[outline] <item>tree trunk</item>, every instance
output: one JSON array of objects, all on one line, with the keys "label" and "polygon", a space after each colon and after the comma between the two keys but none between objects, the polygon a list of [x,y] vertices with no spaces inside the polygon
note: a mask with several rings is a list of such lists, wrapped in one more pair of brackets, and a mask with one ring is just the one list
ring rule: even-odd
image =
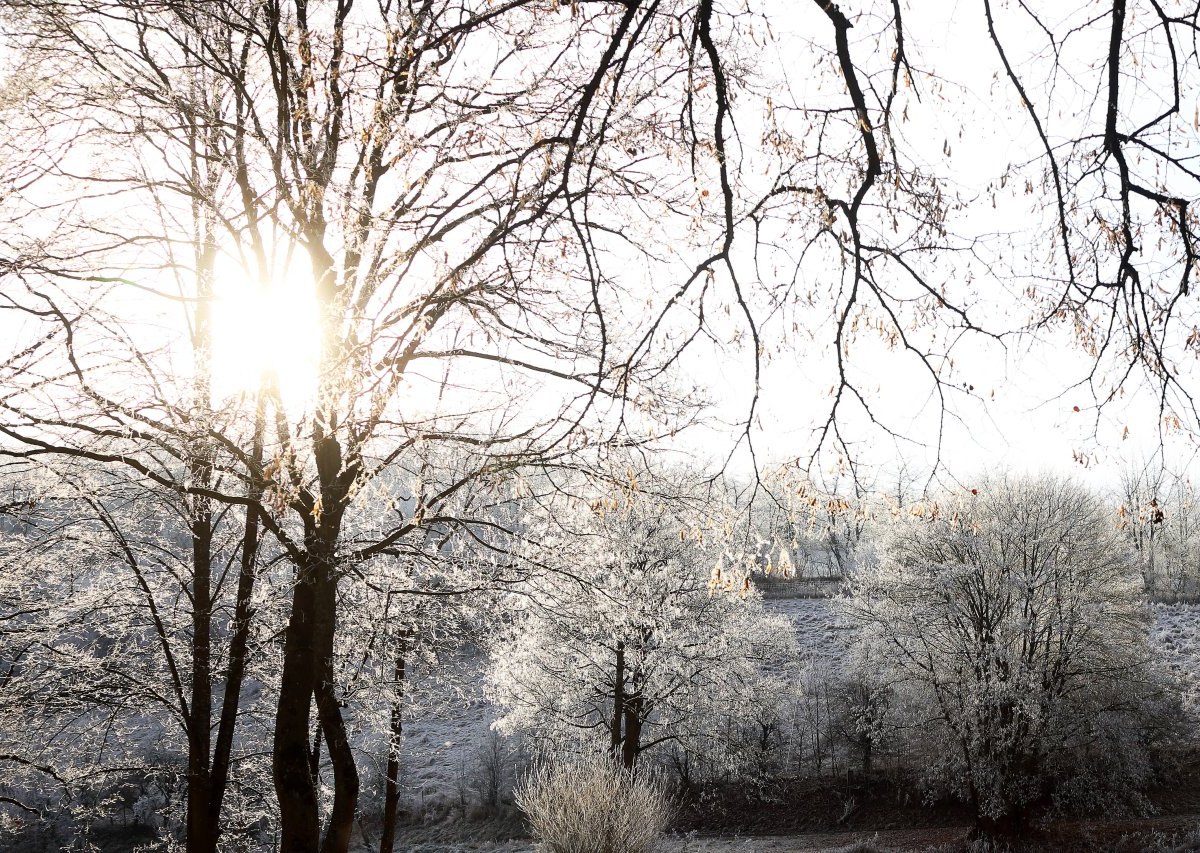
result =
[{"label": "tree trunk", "polygon": [[349,850],[359,787],[359,778],[340,703],[336,695],[333,659],[333,645],[336,626],[336,593],[337,579],[330,562],[326,561],[318,577],[316,587],[317,617],[314,625],[316,674],[315,693],[319,720],[333,769],[334,799],[320,853],[345,853]]},{"label": "tree trunk", "polygon": [[388,757],[386,768],[384,813],[380,845],[380,853],[392,853],[394,845],[399,797],[400,752],[402,743],[403,727],[403,705],[404,685],[406,674],[406,657],[408,646],[408,631],[401,635],[397,652],[394,676],[395,684],[395,693],[390,714],[390,731]]},{"label": "tree trunk", "polygon": [[624,661],[625,646],[623,641],[618,641],[616,648],[616,654],[615,675],[613,693],[613,714],[610,728],[611,740],[610,750],[614,760],[622,754],[623,730],[622,723],[625,711],[625,697],[624,690],[625,684]]},{"label": "tree trunk", "polygon": [[[213,520],[211,498],[197,494],[190,498],[189,519],[192,549],[191,613],[192,617],[190,697],[186,712],[188,735],[188,782],[186,824],[188,853],[214,853],[219,832],[217,825],[210,820],[212,789],[211,765],[212,661],[212,570]],[[192,342],[195,375],[193,391],[195,408],[202,414],[212,410],[211,379],[212,329],[211,306],[216,248],[207,218],[196,209],[198,228],[194,247],[196,251],[196,304]],[[213,451],[210,439],[198,430],[191,438],[189,475],[193,485],[201,489],[211,488],[213,478]],[[203,180],[203,170],[197,160],[192,160],[192,178],[198,182]],[[194,126],[188,132],[198,135],[199,129]]]},{"label": "tree trunk", "polygon": [[[211,771],[211,786],[208,817],[211,826],[218,827],[224,795],[228,781],[234,731],[236,727],[246,663],[250,624],[253,613],[252,604],[260,530],[257,506],[248,504],[246,511],[239,567],[238,582],[222,704]],[[261,394],[256,417],[251,459],[256,467],[261,465],[263,453],[264,413]],[[261,485],[255,484],[250,487],[248,496],[254,500],[261,498]],[[218,831],[214,831],[212,844],[207,853],[214,851]]]},{"label": "tree trunk", "polygon": [[316,608],[313,559],[307,554],[297,567],[289,620],[284,633],[283,665],[275,724],[272,763],[273,779],[280,810],[280,850],[289,853],[319,853],[319,807],[315,779],[311,769],[309,743],[310,715],[315,675],[313,640]]},{"label": "tree trunk", "polygon": [[[211,791],[210,754],[212,690],[211,673],[211,518],[205,498],[197,498],[193,509],[192,532],[193,557],[192,610],[192,668],[188,715],[187,850],[191,853],[208,853],[216,848],[216,828],[209,820]],[[202,462],[192,467],[204,468]]]},{"label": "tree trunk", "polygon": [[634,695],[626,698],[625,706],[624,721],[625,732],[622,749],[622,764],[628,771],[633,769],[640,750],[640,739],[643,723],[642,715],[644,706],[644,699],[639,695]]},{"label": "tree trunk", "polygon": [[[315,495],[307,492],[299,507],[305,528],[305,546],[293,595],[292,610],[284,637],[284,660],[275,733],[273,774],[280,805],[282,851],[295,853],[348,853],[359,786],[358,774],[335,687],[334,646],[337,624],[337,549],[350,488],[359,470],[355,460],[348,463],[336,435],[338,424],[336,404],[340,391],[332,385],[326,370],[342,356],[337,334],[340,306],[337,295],[338,277],[333,260],[323,245],[325,224],[319,203],[309,211],[306,246],[314,275],[322,335],[317,409],[311,420],[313,457],[319,489]],[[306,743],[314,697],[319,731],[324,735],[333,771],[334,797],[328,825],[322,842],[316,772],[308,767]]]},{"label": "tree trunk", "polygon": [[[321,489],[320,502],[305,513],[305,548],[293,593],[292,610],[284,636],[284,660],[275,732],[273,774],[280,805],[282,850],[292,853],[347,853],[359,786],[357,771],[334,685],[334,643],[337,621],[337,574],[336,549],[348,486],[353,481],[354,471],[343,471],[339,442],[325,435],[321,420],[314,421],[314,449]],[[310,766],[307,745],[313,698],[317,706],[318,729],[325,739],[334,775],[334,800],[328,827],[322,844],[316,769]]]}]

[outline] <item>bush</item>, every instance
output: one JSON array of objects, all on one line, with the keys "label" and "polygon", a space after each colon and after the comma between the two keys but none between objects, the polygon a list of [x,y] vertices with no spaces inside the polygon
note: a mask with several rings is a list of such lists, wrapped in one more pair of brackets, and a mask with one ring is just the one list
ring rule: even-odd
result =
[{"label": "bush", "polygon": [[673,816],[674,808],[661,782],[644,774],[635,775],[606,758],[574,758],[561,764],[547,762],[536,766],[518,785],[514,794],[516,802],[528,818],[541,849],[550,853],[649,853]]},{"label": "bush", "polygon": [[1175,685],[1155,660],[1149,633],[1151,614],[1139,595],[1137,569],[1107,506],[1071,481],[1044,478],[986,478],[976,490],[918,506],[894,528],[878,561],[860,567],[841,610],[859,629],[859,654],[869,653],[887,682],[905,686],[916,720],[937,719],[938,725],[921,725],[928,747],[923,762],[931,788],[958,793],[972,806],[980,836],[1019,836],[1030,819],[1049,812],[1110,812],[1118,806],[1136,811],[1145,804],[1140,792],[1154,780],[1154,751],[1179,736],[1179,698]]}]

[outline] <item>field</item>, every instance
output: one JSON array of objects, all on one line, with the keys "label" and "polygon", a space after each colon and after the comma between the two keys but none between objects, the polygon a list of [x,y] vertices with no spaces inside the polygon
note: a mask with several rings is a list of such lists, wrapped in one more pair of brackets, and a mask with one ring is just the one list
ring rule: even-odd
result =
[{"label": "field", "polygon": [[1152,630],[1155,641],[1162,651],[1164,663],[1178,679],[1183,691],[1185,706],[1194,713],[1200,708],[1200,606],[1189,604],[1155,604],[1155,623]]},{"label": "field", "polygon": [[[402,840],[408,850],[430,852],[470,850],[523,853],[532,849],[522,836],[520,822],[511,814],[465,822],[461,818],[490,762],[499,752],[506,757],[506,785],[519,763],[519,750],[491,733],[492,709],[479,691],[484,660],[476,656],[462,662],[461,684],[475,686],[475,693],[450,712],[416,719],[408,725],[405,743],[407,825]],[[936,816],[909,823],[922,810],[918,807],[875,811],[862,817],[873,826],[854,821],[841,831],[808,831],[785,834],[676,835],[664,845],[664,850],[681,853],[758,853],[762,851],[829,851],[859,849],[851,845],[874,838],[879,849],[913,850],[956,849],[967,836],[964,824],[936,827]],[[1200,704],[1200,605],[1160,604],[1153,607],[1152,637],[1161,649],[1163,662],[1179,680],[1187,710],[1196,712]],[[771,610],[790,617],[808,661],[836,668],[846,647],[846,629],[835,624],[827,598],[790,598],[768,601]],[[1148,820],[1092,825],[1114,844],[1126,835],[1153,833],[1170,849],[1167,839],[1187,832],[1194,823],[1192,815],[1200,809],[1190,785],[1187,790],[1176,790],[1161,807],[1165,815]],[[837,815],[814,815],[806,824],[837,828]],[[1153,849],[1148,842],[1130,840],[1128,849]],[[807,801],[801,808],[825,809],[823,804]],[[950,814],[943,822],[957,824]]]}]

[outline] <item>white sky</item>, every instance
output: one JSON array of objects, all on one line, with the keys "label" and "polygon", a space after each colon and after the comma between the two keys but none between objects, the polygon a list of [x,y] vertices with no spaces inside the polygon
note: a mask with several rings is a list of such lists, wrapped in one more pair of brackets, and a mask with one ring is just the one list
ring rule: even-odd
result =
[{"label": "white sky", "polygon": [[[1151,457],[1160,444],[1156,401],[1144,392],[1113,403],[1098,419],[1086,392],[1059,394],[1086,369],[1087,361],[1066,339],[1041,341],[1011,340],[1007,352],[997,346],[970,345],[956,351],[955,381],[975,386],[973,393],[954,402],[954,415],[947,420],[941,459],[952,476],[963,478],[997,468],[1070,472],[1097,484],[1110,484],[1126,461]],[[963,188],[979,187],[996,177],[1008,163],[1027,159],[1032,137],[1006,85],[993,82],[999,65],[987,36],[980,3],[915,3],[907,9],[907,30],[913,37],[908,46],[915,64],[922,65],[922,50],[936,51],[940,63],[953,67],[963,90],[944,94],[956,102],[960,122],[946,122],[930,100],[928,110],[913,102],[909,120],[925,123],[926,156]],[[906,438],[898,443],[879,431],[848,423],[846,432],[863,461],[888,469],[903,459],[918,469],[930,463],[937,402],[930,397],[930,384],[914,368],[912,361],[865,340],[856,356],[868,380],[862,384],[877,412]],[[764,369],[762,402],[754,437],[760,462],[771,462],[809,453],[813,428],[827,412],[830,329],[817,325],[812,340],[798,341],[792,353],[774,352]],[[744,350],[738,355],[697,354],[688,365],[719,402],[718,416],[736,422],[746,410],[750,361]],[[698,455],[720,460],[730,451],[734,436],[707,428],[683,440],[681,446]],[[807,9],[780,15],[773,23],[782,44],[789,29],[826,28],[823,17]],[[1177,471],[1191,459],[1196,443],[1189,435],[1168,436],[1168,460]],[[23,320],[0,311],[0,338],[18,339]],[[236,320],[219,320],[231,326],[230,338],[249,338],[255,330],[238,328]],[[743,452],[734,458],[734,469],[744,470],[748,460]],[[955,154],[947,160],[939,153],[948,140]],[[777,51],[774,62],[785,65],[789,58]],[[997,229],[1003,224],[992,221],[979,225]],[[1010,33],[1018,43],[1028,34]],[[224,355],[236,366],[238,355]]]},{"label": "white sky", "polygon": [[[1064,333],[1008,339],[1006,348],[977,339],[955,349],[950,381],[973,386],[972,394],[951,396],[952,413],[946,419],[941,459],[949,476],[964,479],[995,469],[1066,472],[1101,487],[1110,487],[1126,464],[1152,458],[1161,446],[1169,468],[1183,473],[1197,450],[1194,436],[1160,429],[1158,399],[1132,381],[1127,394],[1097,412],[1087,388],[1068,389],[1086,375],[1092,363]],[[1041,149],[1030,121],[1019,108],[989,37],[981,3],[949,2],[906,5],[907,49],[914,66],[953,70],[940,93],[919,78],[922,102],[907,102],[908,119],[923,132],[906,136],[905,144],[969,197],[981,193],[1010,165],[1033,160]],[[889,470],[901,462],[919,470],[932,464],[938,404],[912,358],[860,339],[855,356],[875,413],[905,437],[898,441],[879,431],[848,423],[846,433],[861,460]],[[817,338],[802,342],[792,358],[778,353],[765,368],[760,426],[754,435],[760,461],[805,456],[811,450],[814,421],[822,421],[828,405],[832,330],[816,328]],[[1085,117],[1072,111],[1088,97],[1090,85],[1102,91],[1103,65],[1074,80],[1055,79],[1056,114],[1045,119],[1051,136],[1071,134]],[[749,358],[745,352],[739,361],[713,361],[713,395],[723,400],[727,420],[739,420],[747,402]],[[1046,48],[1044,40],[1011,4],[996,3],[998,27],[1013,60]],[[1028,210],[992,211],[980,204],[979,211],[959,218],[958,230],[1031,232]],[[820,14],[807,10],[782,14],[771,23],[783,44],[790,25],[796,38],[828,26]],[[1007,309],[999,298],[994,304],[1008,316],[991,312],[988,304],[975,318],[999,330],[1020,327],[1019,300]],[[729,453],[729,438],[715,431],[694,442],[695,453],[716,458]],[[1076,36],[1063,53],[1067,60],[1094,48],[1099,32]],[[1048,94],[1034,81],[1028,87],[1035,100]],[[1137,103],[1130,112],[1158,108],[1158,103]],[[733,464],[743,472],[749,463],[744,452]],[[842,3],[848,15],[866,4]],[[1043,12],[1058,13],[1053,4],[1038,4]],[[947,143],[954,153],[947,159],[942,150]],[[825,468],[836,466],[836,459],[825,459]],[[780,54],[777,61],[786,67],[788,56]]]}]

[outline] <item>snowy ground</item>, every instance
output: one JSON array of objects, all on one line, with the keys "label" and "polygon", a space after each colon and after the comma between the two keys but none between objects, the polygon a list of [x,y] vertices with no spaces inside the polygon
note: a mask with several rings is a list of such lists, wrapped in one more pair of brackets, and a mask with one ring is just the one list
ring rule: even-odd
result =
[{"label": "snowy ground", "polygon": [[797,638],[802,653],[807,660],[832,662],[843,658],[848,646],[848,630],[836,625],[832,612],[832,601],[824,598],[787,598],[768,600],[764,604],[768,612],[789,617],[795,625]]},{"label": "snowy ground", "polygon": [[1155,604],[1156,619],[1152,634],[1156,643],[1162,650],[1164,663],[1181,682],[1185,708],[1194,713],[1200,713],[1200,606],[1191,604]]},{"label": "snowy ground", "polygon": [[[492,706],[479,695],[468,697],[466,704],[429,715],[423,715],[407,724],[402,761],[410,810],[417,815],[440,812],[474,796],[471,789],[482,769],[494,717]],[[481,680],[483,661],[477,661],[475,674],[477,683]]]},{"label": "snowy ground", "polygon": [[[963,840],[968,830],[964,828],[933,829],[882,832],[828,833],[788,836],[751,836],[719,837],[675,836],[662,839],[657,853],[864,853],[875,850],[923,850],[938,851]],[[536,848],[527,842],[503,842],[475,845],[454,845],[418,844],[407,849],[412,853],[536,853]]]},{"label": "snowy ground", "polygon": [[[524,836],[524,828],[513,806],[503,805],[499,817],[489,817],[482,805],[489,749],[495,747],[500,758],[505,795],[510,789],[519,763],[512,744],[494,734],[490,728],[495,716],[491,705],[482,696],[482,680],[486,659],[478,656],[460,659],[456,664],[456,677],[463,700],[446,707],[423,713],[406,722],[401,767],[401,823],[395,849],[415,853],[458,853],[480,851],[495,853],[527,853],[531,848],[527,841],[496,841]],[[363,853],[378,851],[378,816],[363,822]],[[373,770],[376,781],[382,778],[382,762]]]},{"label": "snowy ground", "polygon": [[[493,709],[482,696],[482,675],[486,661],[480,657],[464,661],[461,682],[467,689],[466,704],[415,719],[406,725],[405,752],[408,795],[415,806],[428,808],[443,801],[457,800],[462,786],[470,783],[472,774],[478,770],[494,717]],[[1153,638],[1162,649],[1166,665],[1181,681],[1187,706],[1194,711],[1200,711],[1200,605],[1182,604],[1154,605],[1156,620],[1152,632]],[[767,601],[768,610],[790,617],[795,625],[799,642],[808,659],[834,662],[843,657],[848,644],[848,631],[834,624],[830,600],[797,598]]]}]

